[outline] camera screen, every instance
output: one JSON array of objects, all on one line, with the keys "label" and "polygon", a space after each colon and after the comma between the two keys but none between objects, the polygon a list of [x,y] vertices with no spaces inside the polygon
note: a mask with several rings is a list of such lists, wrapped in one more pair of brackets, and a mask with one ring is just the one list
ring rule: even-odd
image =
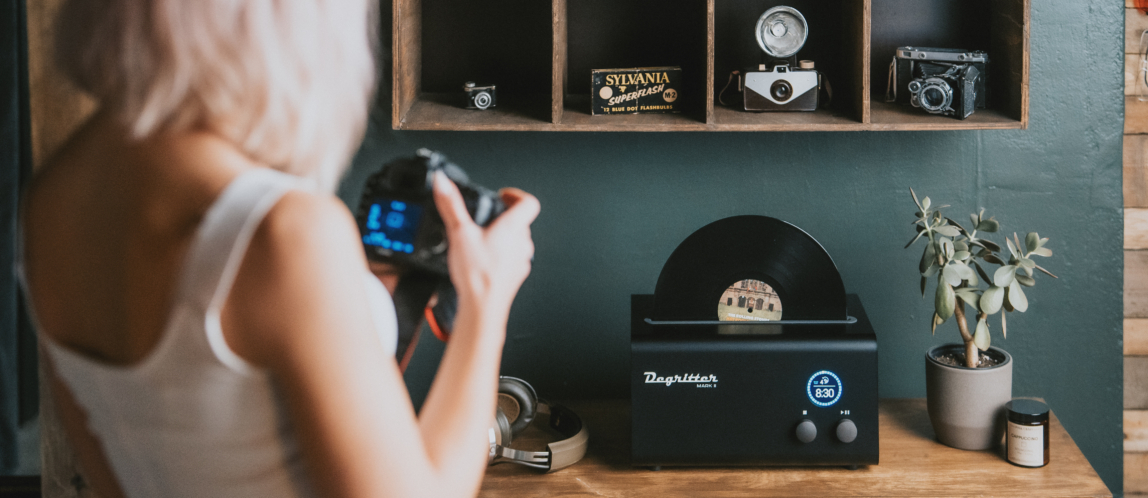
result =
[{"label": "camera screen", "polygon": [[363,241],[366,245],[381,247],[397,252],[411,253],[415,250],[413,245],[417,233],[423,210],[421,206],[398,200],[388,199],[377,199],[370,205],[365,222]]}]

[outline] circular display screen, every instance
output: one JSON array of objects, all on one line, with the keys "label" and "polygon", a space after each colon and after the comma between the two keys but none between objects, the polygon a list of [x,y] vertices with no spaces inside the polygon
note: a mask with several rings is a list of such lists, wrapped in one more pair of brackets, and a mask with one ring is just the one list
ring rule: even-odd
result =
[{"label": "circular display screen", "polygon": [[747,279],[736,282],[730,286],[722,293],[718,306],[718,321],[776,321],[782,319],[782,304],[777,294],[769,284],[757,280]]},{"label": "circular display screen", "polygon": [[825,370],[821,370],[812,375],[807,383],[807,394],[812,403],[820,407],[827,407],[832,405],[839,401],[842,391],[842,384],[838,376],[832,372]]}]

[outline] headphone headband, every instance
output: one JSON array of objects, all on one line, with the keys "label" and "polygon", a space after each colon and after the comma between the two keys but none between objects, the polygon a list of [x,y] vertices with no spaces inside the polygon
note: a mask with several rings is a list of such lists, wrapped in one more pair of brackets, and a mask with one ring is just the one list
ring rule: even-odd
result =
[{"label": "headphone headband", "polygon": [[[548,425],[561,435],[563,439],[549,443],[546,451],[525,451],[509,448],[510,442],[501,440],[493,427],[489,432],[490,453],[488,460],[491,465],[499,463],[513,463],[552,472],[569,466],[580,460],[586,452],[588,440],[588,431],[578,416],[568,408],[537,399],[537,413],[548,415]],[[511,379],[521,382],[533,393],[533,388],[520,379]]]}]

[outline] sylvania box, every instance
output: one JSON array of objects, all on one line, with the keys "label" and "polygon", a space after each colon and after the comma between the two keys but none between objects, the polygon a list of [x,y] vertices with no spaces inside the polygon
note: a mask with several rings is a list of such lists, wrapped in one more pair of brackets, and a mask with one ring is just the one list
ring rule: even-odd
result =
[{"label": "sylvania box", "polygon": [[611,69],[592,69],[592,115],[613,114],[666,113],[680,113],[681,67],[647,67],[645,68]]}]

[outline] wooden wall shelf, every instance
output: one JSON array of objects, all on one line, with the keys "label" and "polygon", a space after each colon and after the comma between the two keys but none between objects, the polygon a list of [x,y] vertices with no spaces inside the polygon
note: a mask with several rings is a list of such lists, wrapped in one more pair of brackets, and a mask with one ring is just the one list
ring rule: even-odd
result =
[{"label": "wooden wall shelf", "polygon": [[[655,0],[495,0],[481,3],[461,0],[394,0],[392,128],[407,130],[511,131],[817,131],[1027,129],[1028,101],[1030,0]],[[806,15],[811,35],[798,58],[815,60],[818,70],[830,81],[835,93],[829,107],[813,112],[745,112],[721,105],[717,98],[731,70],[755,66],[763,57],[752,35],[760,13],[775,5],[791,5]],[[888,66],[898,45],[977,49],[989,52],[989,106],[965,120],[927,114],[918,109],[884,102]],[[680,114],[590,115],[590,69],[681,65],[686,109]],[[487,111],[465,110],[462,86],[465,81],[498,86],[498,106]]]}]

